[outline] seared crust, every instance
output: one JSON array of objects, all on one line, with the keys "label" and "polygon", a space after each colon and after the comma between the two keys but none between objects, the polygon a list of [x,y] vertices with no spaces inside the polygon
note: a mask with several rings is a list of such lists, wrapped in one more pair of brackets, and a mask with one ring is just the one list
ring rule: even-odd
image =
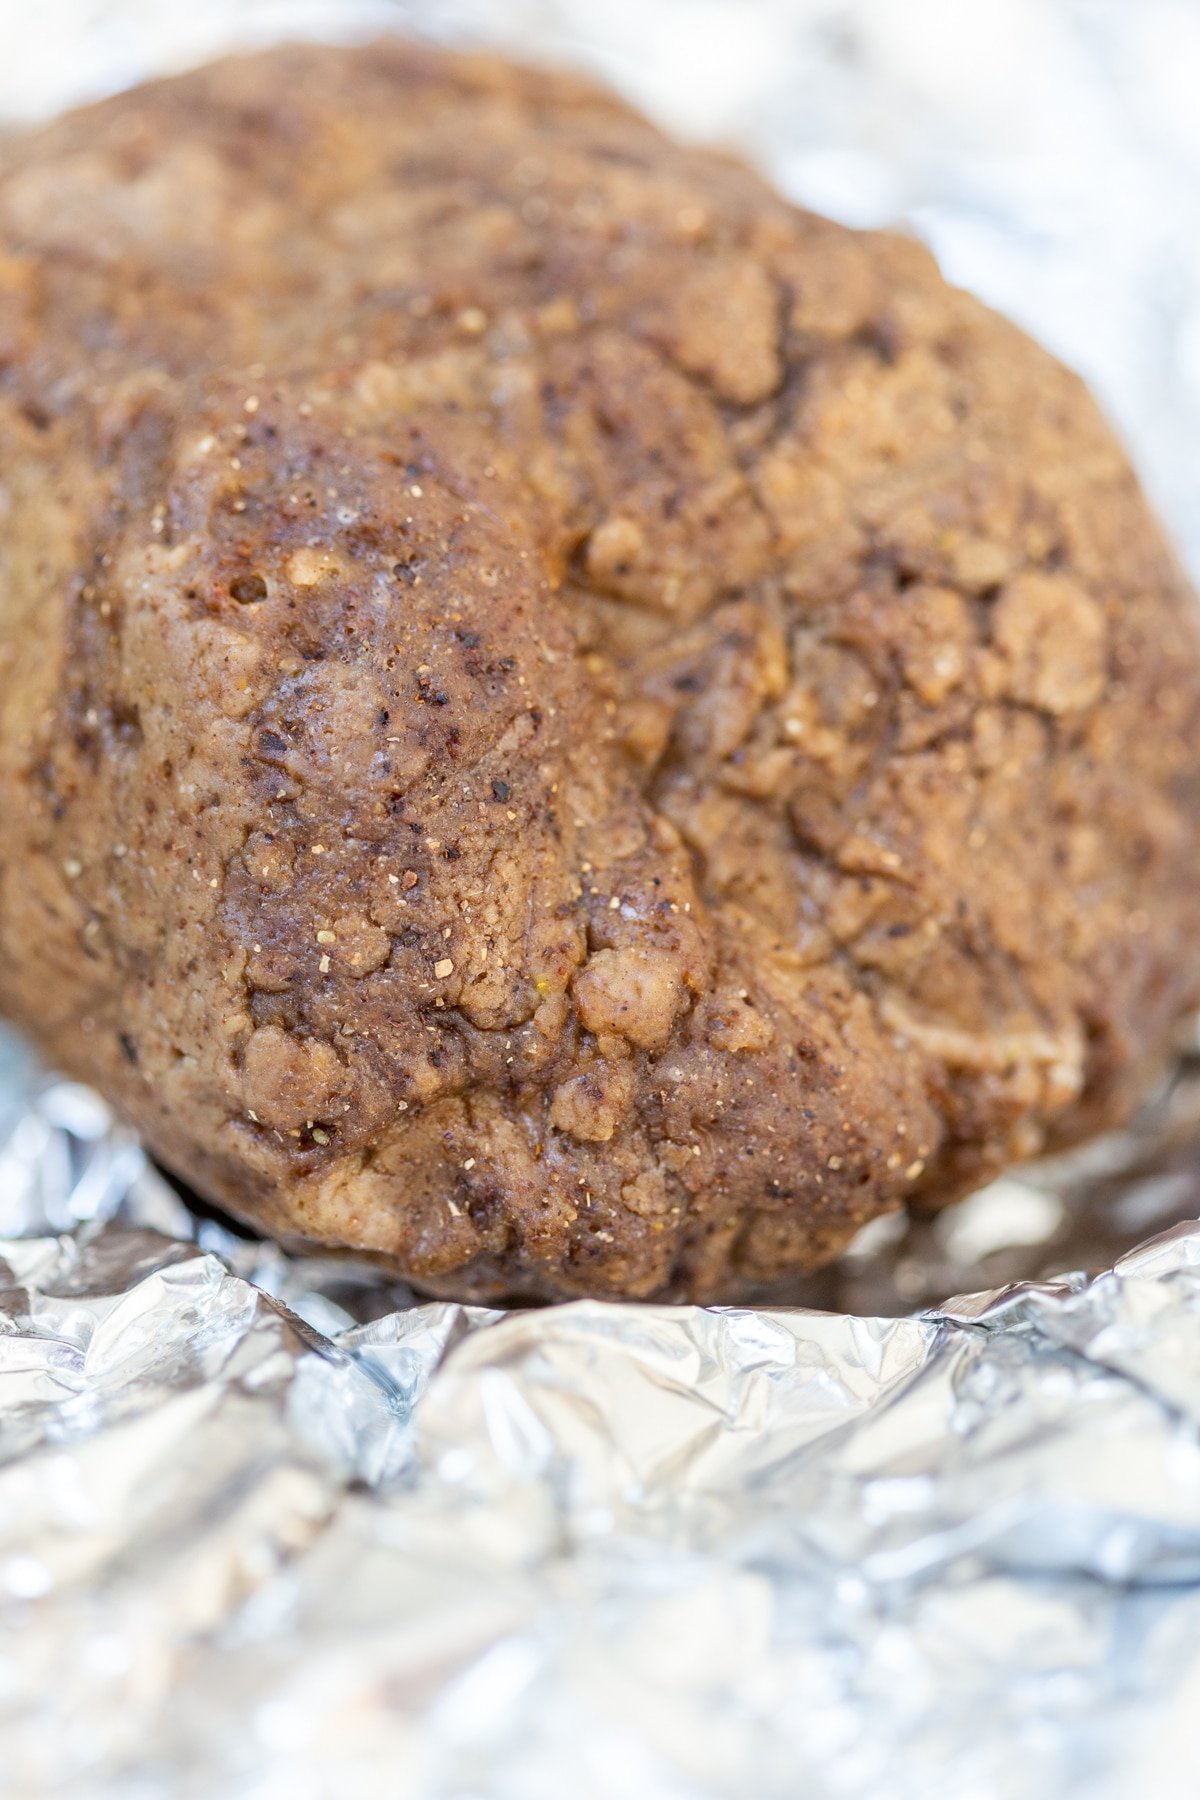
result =
[{"label": "seared crust", "polygon": [[1008,325],[944,284],[922,249],[795,212],[734,161],[673,145],[611,98],[563,77],[388,43],[359,50],[279,49],[140,90],[7,142],[0,153],[0,530],[0,1003],[60,1065],[95,1082],[194,1186],[273,1233],[378,1251],[427,1290],[464,1295],[732,1297],[828,1259],[865,1219],[913,1199],[938,1204],[1016,1158],[1121,1117],[1200,989],[1196,728],[1200,673],[1193,601],[1122,457],[1078,380]]}]

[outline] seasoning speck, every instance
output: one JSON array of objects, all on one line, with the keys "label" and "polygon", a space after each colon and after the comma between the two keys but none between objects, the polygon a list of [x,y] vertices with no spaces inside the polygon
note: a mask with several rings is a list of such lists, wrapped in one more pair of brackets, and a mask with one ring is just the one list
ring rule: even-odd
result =
[{"label": "seasoning speck", "polygon": [[455,972],[453,960],[447,957],[439,960],[434,966],[434,974],[439,979],[445,979]]}]

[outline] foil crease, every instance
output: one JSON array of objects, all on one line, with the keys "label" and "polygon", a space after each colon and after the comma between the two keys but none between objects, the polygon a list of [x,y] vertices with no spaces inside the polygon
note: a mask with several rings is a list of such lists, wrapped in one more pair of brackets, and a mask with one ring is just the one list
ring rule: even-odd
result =
[{"label": "foil crease", "polygon": [[295,1258],[194,1217],[85,1089],[52,1082],[26,1098],[0,1147],[0,1423],[0,1790],[7,1795],[322,1800],[383,1790],[400,1800],[557,1800],[560,1795],[702,1800],[818,1796],[1102,1796],[1193,1793],[1200,1671],[1200,1224],[1180,1223],[1098,1274],[1016,1283],[907,1316],[581,1304],[516,1313],[410,1301],[353,1258]]},{"label": "foil crease", "polygon": [[[191,1210],[85,1088],[44,1078],[0,1036],[0,1795],[5,1800],[360,1800],[826,1800],[1191,1800],[1200,1732],[1200,1222],[1200,1061],[1189,1053],[1130,1133],[995,1184],[938,1220],[881,1221],[790,1310],[575,1306],[511,1313],[420,1302],[353,1257],[294,1257]],[[1084,371],[1117,417],[1194,570],[1200,570],[1200,136],[1194,99],[1200,24],[1196,0],[688,0],[207,0],[55,0],[35,16],[0,7],[0,119],[27,118],[248,41],[412,27],[593,67],[678,131],[746,146],[792,195],[859,225],[906,221],[932,242],[949,274],[1009,311]]]}]

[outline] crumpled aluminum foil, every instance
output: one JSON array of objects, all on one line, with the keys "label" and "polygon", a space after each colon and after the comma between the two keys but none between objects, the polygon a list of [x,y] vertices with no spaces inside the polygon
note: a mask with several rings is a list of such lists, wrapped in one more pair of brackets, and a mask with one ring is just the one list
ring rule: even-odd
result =
[{"label": "crumpled aluminum foil", "polygon": [[806,1796],[973,1797],[1192,1795],[1200,1698],[1200,1225],[1179,1225],[1096,1276],[1025,1282],[908,1316],[582,1304],[507,1314],[443,1303],[400,1305],[371,1269],[346,1258],[296,1259],[194,1217],[85,1089],[54,1083],[29,1098],[0,1152],[0,1197],[12,1235],[0,1243],[0,1792],[24,1800],[54,1793],[108,1800],[323,1800],[384,1791],[397,1800],[710,1800]]},{"label": "crumpled aluminum foil", "polygon": [[[416,1300],[352,1257],[293,1258],[189,1207],[85,1088],[46,1079],[0,1034],[0,1795],[5,1800],[360,1800],[796,1800],[1192,1800],[1200,1735],[1200,1223],[1200,1056],[1194,1043],[1131,1132],[994,1185],[937,1220],[880,1223],[790,1311],[579,1305],[507,1314]],[[933,242],[950,273],[1025,321],[1094,380],[1122,424],[1195,569],[1200,564],[1200,266],[1200,6],[1175,0],[606,0],[46,0],[36,15],[0,5],[0,117],[30,116],[247,39],[412,25],[591,64],[677,129],[746,143],[795,196],[861,224],[907,218]]]}]

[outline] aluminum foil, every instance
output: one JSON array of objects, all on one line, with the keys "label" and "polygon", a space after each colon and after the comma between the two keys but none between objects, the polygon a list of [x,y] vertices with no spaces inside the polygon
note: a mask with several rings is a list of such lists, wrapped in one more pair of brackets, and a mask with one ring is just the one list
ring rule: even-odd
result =
[{"label": "aluminum foil", "polygon": [[1200,1688],[1200,1226],[1180,1225],[1098,1274],[1011,1285],[908,1316],[579,1304],[507,1314],[446,1304],[405,1304],[353,1259],[292,1258],[194,1217],[84,1089],[53,1083],[28,1100],[0,1152],[0,1193],[11,1235],[0,1244],[0,1788],[6,1795],[321,1800],[385,1791],[399,1800],[495,1800],[888,1797],[1191,1795]]},{"label": "aluminum foil", "polygon": [[[940,1219],[875,1226],[788,1311],[577,1305],[509,1313],[421,1302],[352,1257],[296,1258],[238,1233],[176,1192],[87,1090],[40,1075],[20,1047],[0,1036],[0,1795],[5,1800],[360,1800],[796,1800],[1172,1800],[1194,1795],[1200,1718],[1200,1223],[1200,1060],[1193,1044],[1131,1132],[995,1184]],[[1200,565],[1200,194],[1200,6],[1189,0],[745,0],[243,0],[46,0],[36,15],[0,0],[0,117],[27,117],[253,38],[411,26],[593,65],[678,130],[745,144],[795,196],[861,224],[905,219],[932,240],[950,273],[1014,313],[1089,374],[1118,418],[1195,568]]]}]

